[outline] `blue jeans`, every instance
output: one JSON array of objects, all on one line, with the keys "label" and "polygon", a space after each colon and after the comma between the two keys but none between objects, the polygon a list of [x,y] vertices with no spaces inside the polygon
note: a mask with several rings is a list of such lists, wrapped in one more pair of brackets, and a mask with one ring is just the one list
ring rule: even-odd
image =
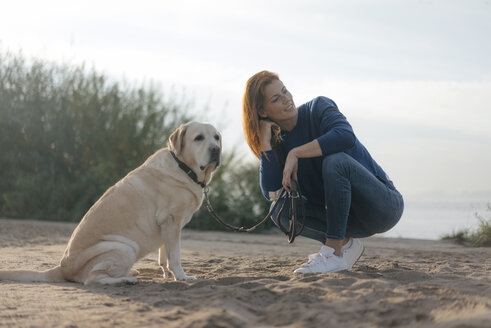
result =
[{"label": "blue jeans", "polygon": [[[380,180],[354,159],[345,153],[335,153],[324,158],[322,168],[322,174],[325,197],[325,207],[304,200],[305,224],[301,235],[325,243],[326,238],[341,240],[346,237],[361,238],[388,231],[398,222],[402,215],[404,205],[402,196],[396,189]],[[283,227],[289,227],[289,206],[286,206],[280,218]],[[302,219],[302,209],[299,201],[297,207],[297,229],[299,229]],[[277,226],[277,215],[282,204],[280,203],[272,217],[274,222]],[[285,198],[277,201],[284,202]]]}]

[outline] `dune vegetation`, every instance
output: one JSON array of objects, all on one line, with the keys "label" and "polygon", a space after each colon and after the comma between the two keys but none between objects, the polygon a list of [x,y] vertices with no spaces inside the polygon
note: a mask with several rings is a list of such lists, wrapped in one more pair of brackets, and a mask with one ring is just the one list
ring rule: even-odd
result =
[{"label": "dune vegetation", "polygon": [[[192,99],[180,99],[174,94],[165,94],[159,86],[153,83],[139,85],[126,81],[117,81],[84,65],[70,65],[25,58],[22,54],[4,52],[0,50],[0,216],[6,217],[78,222],[94,202],[112,185],[142,163],[146,158],[158,149],[166,146],[167,139],[171,132],[181,124],[193,120]],[[260,214],[266,213],[269,204],[262,197],[258,184],[258,165],[250,163],[244,164],[236,153],[224,153],[222,166],[215,175],[210,187],[210,197],[216,210],[230,223],[236,225],[252,225]],[[187,227],[203,229],[222,229],[211,217],[203,206]],[[213,117],[206,118],[219,126],[220,121]]]}]

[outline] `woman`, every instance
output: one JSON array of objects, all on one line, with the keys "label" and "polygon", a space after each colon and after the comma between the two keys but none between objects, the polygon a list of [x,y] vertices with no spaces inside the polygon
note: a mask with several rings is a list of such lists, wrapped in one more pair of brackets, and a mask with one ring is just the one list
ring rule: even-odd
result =
[{"label": "woman", "polygon": [[[267,71],[261,71],[250,78],[247,82],[243,99],[243,125],[246,138],[251,150],[260,160],[260,184],[264,195],[267,199],[283,186],[288,191],[292,179],[296,180],[305,199],[304,204],[306,220],[302,235],[320,241],[323,245],[318,253],[310,255],[308,261],[294,272],[298,273],[307,273],[318,272],[329,273],[351,268],[362,254],[364,247],[358,239],[387,231],[399,221],[403,211],[403,198],[381,167],[374,161],[369,153],[356,137],[350,125],[331,99],[324,97],[318,97],[296,108],[290,93],[279,79],[278,75]],[[288,220],[288,214],[285,210],[279,220]]]}]

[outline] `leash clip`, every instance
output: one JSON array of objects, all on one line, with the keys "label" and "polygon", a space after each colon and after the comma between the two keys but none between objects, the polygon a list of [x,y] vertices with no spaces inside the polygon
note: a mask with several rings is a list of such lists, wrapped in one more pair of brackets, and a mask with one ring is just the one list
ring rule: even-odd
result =
[{"label": "leash clip", "polygon": [[291,180],[289,196],[294,199],[295,199],[299,197],[299,191],[298,193],[299,188],[297,180],[296,182],[293,178]]},{"label": "leash clip", "polygon": [[297,191],[293,191],[289,193],[290,197],[294,199],[300,198],[299,197],[299,195]]}]

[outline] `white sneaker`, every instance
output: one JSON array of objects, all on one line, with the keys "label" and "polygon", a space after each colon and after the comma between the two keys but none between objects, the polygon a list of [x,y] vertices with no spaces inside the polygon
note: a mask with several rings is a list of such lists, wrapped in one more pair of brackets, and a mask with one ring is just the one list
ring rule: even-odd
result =
[{"label": "white sneaker", "polygon": [[299,273],[303,274],[308,273],[331,273],[348,269],[349,267],[344,257],[334,255],[334,249],[324,245],[320,249],[319,253],[309,255],[309,259],[307,263],[303,264],[303,266],[295,270],[294,273]]},{"label": "white sneaker", "polygon": [[345,258],[347,265],[350,270],[353,266],[358,260],[362,255],[364,251],[364,247],[361,242],[357,239],[349,238],[349,240],[342,248],[343,257]]}]

